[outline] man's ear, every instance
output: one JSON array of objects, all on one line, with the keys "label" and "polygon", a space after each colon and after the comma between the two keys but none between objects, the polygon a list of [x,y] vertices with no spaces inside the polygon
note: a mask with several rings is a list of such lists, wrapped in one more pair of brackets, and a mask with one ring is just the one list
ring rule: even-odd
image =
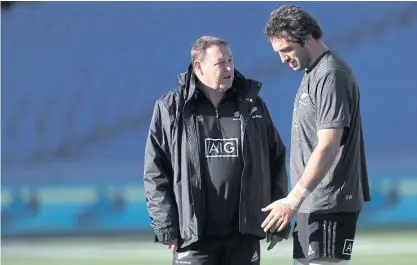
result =
[{"label": "man's ear", "polygon": [[195,72],[200,74],[203,75],[203,72],[202,65],[201,61],[196,60],[195,62],[194,60],[193,67]]},{"label": "man's ear", "polygon": [[305,40],[305,42],[306,44],[312,41],[313,39],[313,38],[311,34],[307,35],[307,36]]}]

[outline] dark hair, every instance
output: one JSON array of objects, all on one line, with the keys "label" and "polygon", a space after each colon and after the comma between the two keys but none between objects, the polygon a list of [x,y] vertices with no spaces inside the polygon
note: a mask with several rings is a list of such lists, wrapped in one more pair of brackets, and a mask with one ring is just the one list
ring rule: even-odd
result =
[{"label": "dark hair", "polygon": [[227,43],[226,41],[213,36],[203,36],[196,40],[196,41],[192,47],[191,52],[191,62],[193,63],[197,60],[203,60],[206,54],[206,50],[212,46],[215,45],[228,45],[228,41]]},{"label": "dark hair", "polygon": [[304,45],[306,39],[309,34],[315,39],[322,39],[322,30],[316,19],[303,10],[299,7],[294,5],[283,5],[271,12],[267,23],[264,30],[267,39],[270,40],[274,38],[283,39],[292,42],[298,43]]}]

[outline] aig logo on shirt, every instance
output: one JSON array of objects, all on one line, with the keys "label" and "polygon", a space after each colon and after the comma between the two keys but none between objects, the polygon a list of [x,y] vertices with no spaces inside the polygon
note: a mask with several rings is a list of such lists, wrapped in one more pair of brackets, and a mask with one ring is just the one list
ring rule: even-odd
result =
[{"label": "aig logo on shirt", "polygon": [[205,141],[205,151],[206,157],[238,157],[238,138],[220,139],[206,138]]}]

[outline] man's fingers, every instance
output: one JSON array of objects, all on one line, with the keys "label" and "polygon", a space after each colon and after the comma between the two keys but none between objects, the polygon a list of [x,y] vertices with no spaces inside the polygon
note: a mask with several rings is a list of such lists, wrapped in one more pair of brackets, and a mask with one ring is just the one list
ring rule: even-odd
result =
[{"label": "man's fingers", "polygon": [[275,215],[271,212],[265,219],[261,225],[262,228],[266,228],[265,227],[274,216]]},{"label": "man's fingers", "polygon": [[261,209],[263,212],[270,211],[273,209],[273,203],[272,203],[267,206]]},{"label": "man's fingers", "polygon": [[267,228],[270,222],[273,220],[274,216],[273,212],[271,212],[264,221],[261,226],[263,229],[264,227],[264,231],[267,232],[268,230],[268,228]]},{"label": "man's fingers", "polygon": [[273,216],[269,219],[269,221],[265,227],[264,230],[265,232],[270,231],[270,230],[280,218],[279,214],[275,214],[275,215],[272,213],[269,214]]},{"label": "man's fingers", "polygon": [[278,220],[273,223],[272,226],[269,231],[271,233],[275,233],[273,232],[277,231],[278,227],[279,227],[279,223],[281,219],[282,218],[278,218]]},{"label": "man's fingers", "polygon": [[286,218],[284,221],[283,219],[283,221],[278,228],[278,232],[280,232],[286,227],[289,222]]},{"label": "man's fingers", "polygon": [[173,250],[171,251],[176,251],[177,247],[176,244],[170,244],[169,247],[169,249]]},{"label": "man's fingers", "polygon": [[176,243],[170,243],[167,245],[169,250],[170,248],[173,252],[174,251],[178,248],[177,247]]},{"label": "man's fingers", "polygon": [[270,231],[271,229],[274,225],[276,221],[275,217],[272,219],[271,219],[265,227],[264,230],[266,232]]},{"label": "man's fingers", "polygon": [[283,221],[284,221],[282,216],[279,218],[273,223],[271,229],[269,229],[273,231],[273,232],[277,231],[279,232],[278,228],[279,228]]}]

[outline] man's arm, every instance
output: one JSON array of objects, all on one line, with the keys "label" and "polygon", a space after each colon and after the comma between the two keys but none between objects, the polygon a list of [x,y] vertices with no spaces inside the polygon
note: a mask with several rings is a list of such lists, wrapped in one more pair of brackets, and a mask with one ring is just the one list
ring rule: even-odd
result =
[{"label": "man's arm", "polygon": [[144,167],[144,187],[148,211],[151,219],[151,227],[153,228],[155,236],[155,242],[160,242],[167,243],[179,239],[178,217],[177,208],[174,197],[173,188],[173,171],[170,159],[170,153],[168,135],[165,129],[164,122],[169,122],[169,118],[167,109],[161,101],[157,101],[155,105],[153,113],[145,150]]},{"label": "man's arm", "polygon": [[299,208],[305,199],[318,185],[323,179],[326,174],[330,169],[339,151],[341,141],[344,129],[342,128],[330,128],[318,131],[317,135],[318,139],[318,143],[309,159],[301,178],[290,194],[296,198],[295,207]]}]

